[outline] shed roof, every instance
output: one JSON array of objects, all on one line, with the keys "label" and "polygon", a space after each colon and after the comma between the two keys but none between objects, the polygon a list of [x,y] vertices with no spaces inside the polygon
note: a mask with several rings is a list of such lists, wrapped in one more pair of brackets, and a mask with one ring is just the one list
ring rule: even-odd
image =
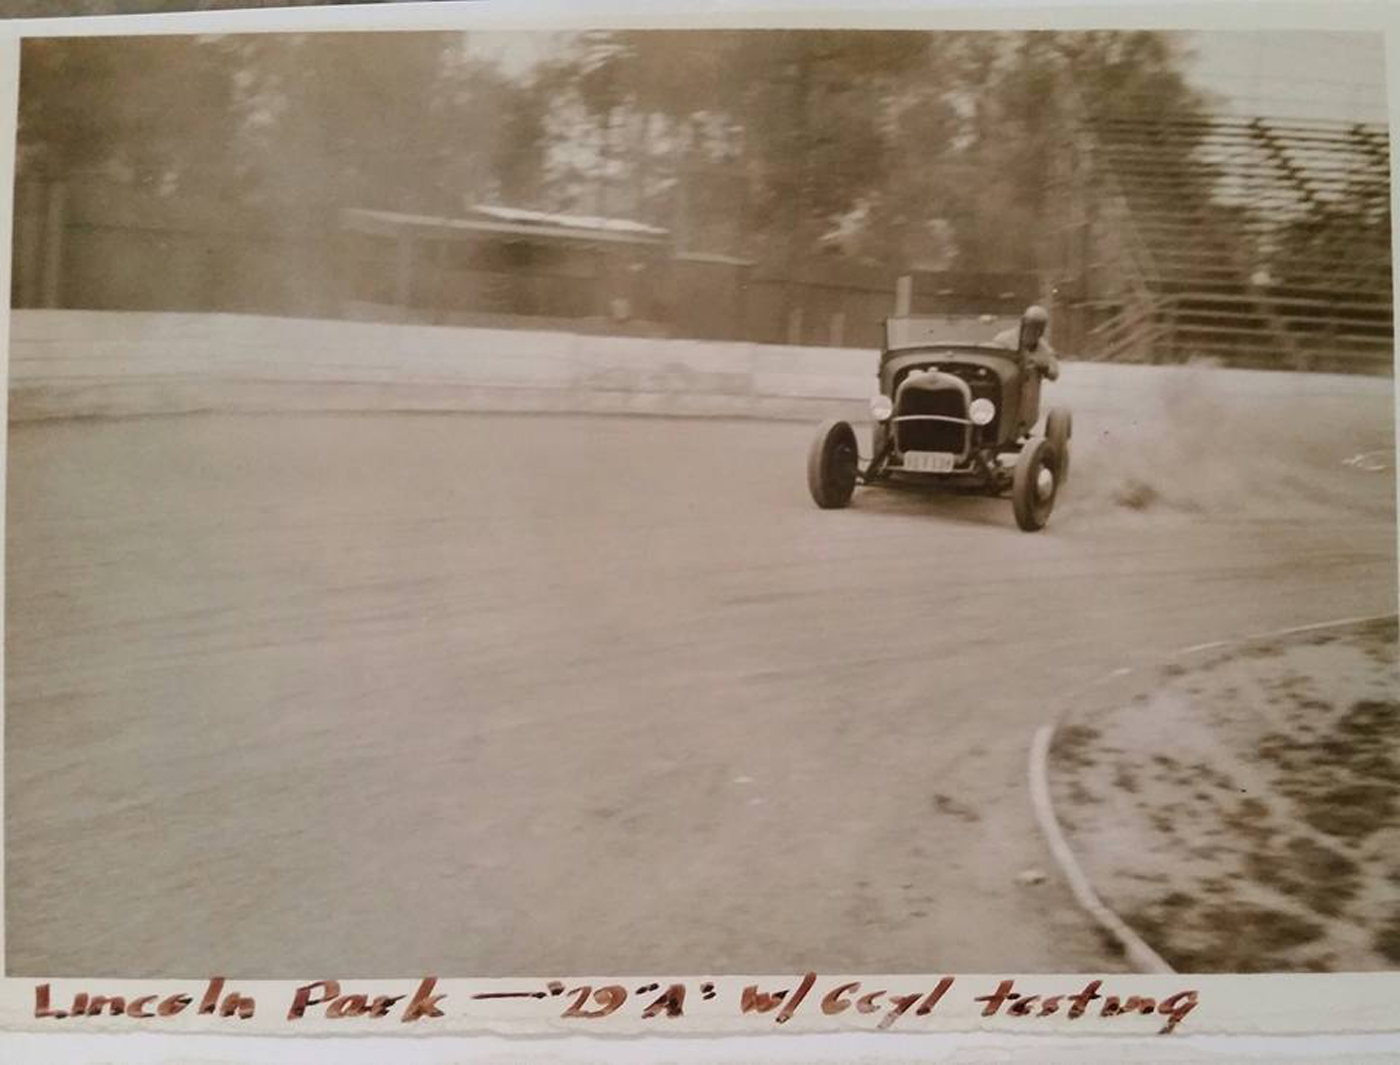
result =
[{"label": "shed roof", "polygon": [[470,239],[481,236],[526,240],[639,245],[657,245],[663,243],[665,230],[644,231],[578,224],[587,220],[579,216],[540,216],[552,221],[507,221],[502,218],[455,218],[363,208],[347,208],[341,211],[341,226],[348,230],[385,236],[406,233],[443,238]]}]

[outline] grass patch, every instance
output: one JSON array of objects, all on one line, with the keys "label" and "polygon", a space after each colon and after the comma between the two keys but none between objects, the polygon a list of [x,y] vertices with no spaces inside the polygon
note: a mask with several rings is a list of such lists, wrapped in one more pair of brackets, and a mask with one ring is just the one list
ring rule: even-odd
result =
[{"label": "grass patch", "polygon": [[1400,762],[1396,755],[1396,740],[1400,732],[1400,704],[1393,700],[1358,700],[1317,738],[1271,734],[1259,745],[1259,754],[1286,778],[1279,788],[1297,803],[1302,819],[1316,830],[1350,842],[1359,842],[1395,819],[1400,788]]},{"label": "grass patch", "polygon": [[1355,783],[1332,788],[1318,793],[1310,792],[1300,796],[1299,802],[1303,809],[1304,820],[1316,830],[1352,842],[1360,842],[1393,818],[1396,802],[1395,790],[1387,785],[1372,783]]},{"label": "grass patch", "polygon": [[1262,972],[1288,967],[1283,960],[1287,952],[1322,938],[1323,926],[1282,910],[1239,902],[1190,907],[1160,904],[1149,912],[1134,914],[1134,925],[1148,934],[1166,959],[1181,971],[1210,972]]},{"label": "grass patch", "polygon": [[1078,768],[1091,767],[1097,763],[1088,752],[1093,743],[1100,738],[1100,731],[1088,725],[1068,725],[1058,730],[1051,745],[1050,754],[1053,759],[1070,768]]},{"label": "grass patch", "polygon": [[1222,814],[1222,819],[1226,826],[1258,845],[1266,844],[1277,833],[1271,823],[1271,811],[1268,805],[1260,799],[1248,797],[1241,800]]},{"label": "grass patch", "polygon": [[1294,836],[1281,848],[1255,849],[1244,855],[1245,868],[1252,878],[1300,902],[1319,915],[1330,917],[1340,917],[1361,888],[1360,867],[1354,860],[1305,836]]},{"label": "grass patch", "polygon": [[1138,793],[1139,787],[1137,780],[1126,763],[1120,762],[1117,766],[1114,781],[1114,785],[1132,794]]},{"label": "grass patch", "polygon": [[1400,909],[1396,909],[1386,924],[1378,930],[1373,938],[1373,948],[1390,963],[1400,966]]}]

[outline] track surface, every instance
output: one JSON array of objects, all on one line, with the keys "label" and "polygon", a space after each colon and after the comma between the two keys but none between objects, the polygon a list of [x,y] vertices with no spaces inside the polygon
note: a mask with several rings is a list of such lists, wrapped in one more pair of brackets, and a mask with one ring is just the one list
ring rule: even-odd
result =
[{"label": "track surface", "polygon": [[[1119,475],[1111,444],[1081,430],[1072,489],[1045,534],[1019,534],[1005,500],[861,494],[850,511],[816,511],[801,479],[809,426],[735,421],[367,414],[180,417],[13,426],[10,434],[6,761],[7,954],[10,974],[346,976],[790,971],[1101,971],[1120,968],[1058,880],[1020,887],[1018,872],[1051,867],[1028,806],[1024,767],[1032,735],[1085,681],[1183,645],[1333,617],[1391,611],[1395,600],[1394,501],[1388,474],[1320,488],[1308,506],[1115,508],[1104,485]],[[1306,483],[1342,476],[1330,450]]]}]

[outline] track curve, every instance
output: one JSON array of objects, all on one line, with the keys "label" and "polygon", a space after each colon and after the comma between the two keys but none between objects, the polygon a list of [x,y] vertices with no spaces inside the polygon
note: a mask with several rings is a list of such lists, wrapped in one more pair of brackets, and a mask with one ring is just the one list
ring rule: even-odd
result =
[{"label": "track curve", "polygon": [[1333,481],[1331,454],[1288,467],[1287,480],[1249,500],[1228,484],[1203,497],[1163,490],[1147,511],[1115,506],[1113,494],[1136,475],[1117,464],[1132,425],[1098,430],[1078,416],[1074,481],[1047,531],[1018,533],[1007,500],[914,497],[859,490],[852,509],[823,513],[808,500],[801,470],[810,427],[797,423],[548,416],[346,414],[182,417],[14,426],[10,434],[6,769],[8,956],[9,973],[307,975],[856,971],[1102,971],[1120,967],[1058,881],[1020,887],[1017,873],[1049,864],[1028,803],[1024,768],[1033,733],[1084,680],[1188,644],[1333,617],[1392,611],[1395,600],[1395,500],[1387,479]]}]

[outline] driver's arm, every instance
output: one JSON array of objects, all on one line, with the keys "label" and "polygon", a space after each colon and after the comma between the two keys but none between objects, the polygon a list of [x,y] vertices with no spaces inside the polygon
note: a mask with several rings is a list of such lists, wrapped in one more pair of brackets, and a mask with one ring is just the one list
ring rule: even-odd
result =
[{"label": "driver's arm", "polygon": [[1051,381],[1057,380],[1060,372],[1059,361],[1050,345],[1042,339],[1039,343],[1033,357],[1045,378]]}]

